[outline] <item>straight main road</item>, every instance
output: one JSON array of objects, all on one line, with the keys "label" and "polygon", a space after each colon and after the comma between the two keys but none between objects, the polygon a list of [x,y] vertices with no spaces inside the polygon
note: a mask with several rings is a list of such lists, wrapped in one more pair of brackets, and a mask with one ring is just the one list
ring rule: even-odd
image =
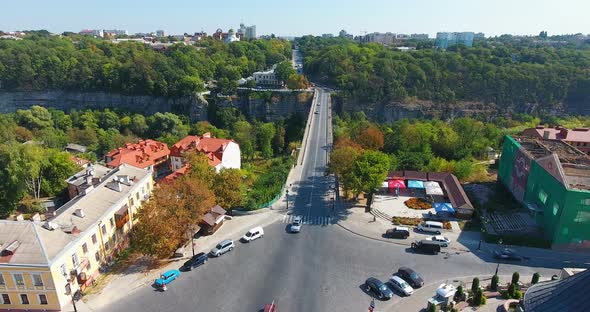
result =
[{"label": "straight main road", "polygon": [[[412,267],[421,273],[427,284],[450,280],[463,276],[492,274],[497,266],[469,253],[450,253],[433,256],[408,253],[405,247],[367,239],[347,232],[335,224],[337,219],[346,217],[343,211],[333,212],[330,191],[334,183],[325,174],[327,155],[329,148],[328,132],[329,94],[319,88],[316,103],[312,103],[312,116],[300,180],[291,187],[290,212],[280,221],[265,227],[265,237],[248,244],[237,242],[234,250],[190,272],[183,273],[179,279],[170,284],[166,292],[161,292],[148,285],[133,292],[126,297],[107,306],[104,311],[138,312],[143,311],[234,311],[239,312],[260,311],[266,303],[277,302],[281,312],[322,311],[366,311],[371,299],[361,288],[366,278],[372,275],[386,281],[399,266],[406,265]],[[546,276],[554,271],[502,264],[501,273],[508,274],[518,270],[523,276],[539,271]],[[303,216],[306,223],[299,234],[290,234],[288,221],[295,215]],[[377,303],[377,311],[387,311],[395,309],[395,304],[407,299],[396,296],[391,301]]]}]

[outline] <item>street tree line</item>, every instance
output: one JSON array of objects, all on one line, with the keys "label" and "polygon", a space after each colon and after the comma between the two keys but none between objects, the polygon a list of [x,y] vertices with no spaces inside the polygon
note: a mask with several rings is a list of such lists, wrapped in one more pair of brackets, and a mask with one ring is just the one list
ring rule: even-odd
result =
[{"label": "street tree line", "polygon": [[205,39],[196,46],[174,45],[161,52],[141,43],[131,42],[123,42],[116,44],[109,41],[87,37],[62,38],[39,34],[27,36],[24,40],[0,40],[0,90],[17,91],[43,91],[50,90],[89,91],[101,91],[114,93],[177,97],[205,90],[204,83],[215,80],[220,89],[231,92],[237,88],[237,80],[251,75],[254,71],[263,70],[290,58],[291,54],[291,46],[289,42],[278,39],[243,41],[226,44],[221,40]]},{"label": "street tree line", "polygon": [[454,103],[460,101],[478,101],[495,104],[503,111],[523,110],[523,105],[528,105],[530,111],[547,112],[564,103],[584,102],[590,99],[590,50],[586,49],[523,46],[515,44],[481,44],[472,48],[456,47],[443,51],[432,49],[421,49],[410,52],[401,52],[375,43],[363,44],[341,39],[326,39],[306,35],[296,42],[304,56],[305,73],[317,81],[328,84],[340,90],[344,96],[360,99],[367,103],[384,103],[390,101],[411,102],[417,100],[428,100],[440,103]]}]

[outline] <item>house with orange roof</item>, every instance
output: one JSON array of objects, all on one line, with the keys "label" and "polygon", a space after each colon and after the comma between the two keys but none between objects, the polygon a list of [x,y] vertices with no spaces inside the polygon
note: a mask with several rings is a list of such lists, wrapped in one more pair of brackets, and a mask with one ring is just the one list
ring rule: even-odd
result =
[{"label": "house with orange roof", "polygon": [[170,151],[167,144],[149,139],[147,140],[140,140],[136,143],[126,143],[125,147],[121,147],[111,151],[105,157],[105,161],[108,168],[116,168],[123,164],[127,164],[139,168],[151,170],[156,173],[167,170]]},{"label": "house with orange roof", "polygon": [[241,158],[239,145],[234,140],[213,138],[209,132],[200,136],[188,136],[182,139],[173,145],[170,150],[170,166],[172,171],[177,171],[185,166],[184,153],[191,151],[202,153],[208,158],[209,165],[215,168],[217,173],[224,168],[230,168],[241,169]]}]

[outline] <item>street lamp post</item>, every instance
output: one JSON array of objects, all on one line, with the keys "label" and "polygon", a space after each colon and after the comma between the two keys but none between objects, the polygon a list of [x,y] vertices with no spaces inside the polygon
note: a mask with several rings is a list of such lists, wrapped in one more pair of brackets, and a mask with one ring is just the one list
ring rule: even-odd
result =
[{"label": "street lamp post", "polygon": [[75,302],[74,293],[72,293],[71,288],[71,279],[67,279],[67,283],[68,283],[67,285],[69,290],[69,294],[70,294],[72,298],[72,302],[74,310],[74,312],[77,312],[77,308],[75,304]]},{"label": "street lamp post", "polygon": [[287,188],[286,193],[286,208],[288,212],[289,209],[289,191]]}]

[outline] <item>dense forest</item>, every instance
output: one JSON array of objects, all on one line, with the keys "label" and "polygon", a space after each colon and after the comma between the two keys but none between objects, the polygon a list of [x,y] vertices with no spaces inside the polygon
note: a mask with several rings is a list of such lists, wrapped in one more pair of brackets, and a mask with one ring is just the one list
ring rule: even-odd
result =
[{"label": "dense forest", "polygon": [[542,111],[549,111],[563,103],[586,101],[590,100],[590,49],[539,47],[504,43],[500,40],[480,43],[473,48],[455,47],[442,52],[431,48],[418,49],[410,52],[403,52],[377,44],[360,44],[353,41],[337,38],[329,39],[307,36],[299,39],[297,43],[304,56],[304,70],[313,80],[331,85],[340,90],[343,95],[359,98],[369,103],[394,101],[409,102],[416,100],[429,100],[440,103],[451,103],[459,101],[477,101],[496,104],[501,109],[509,110],[527,105]]},{"label": "dense forest", "polygon": [[116,44],[106,40],[95,39],[88,37],[53,37],[48,35],[34,34],[22,40],[0,40],[0,90],[15,91],[50,90],[103,91],[115,93],[166,96],[181,96],[204,90],[204,83],[215,80],[224,93],[235,91],[238,79],[248,76],[255,71],[263,70],[291,57],[291,43],[279,39],[247,41],[228,44],[218,40],[206,39],[195,46],[177,44],[169,47],[164,51],[157,51],[144,44],[132,42],[123,42]]}]

